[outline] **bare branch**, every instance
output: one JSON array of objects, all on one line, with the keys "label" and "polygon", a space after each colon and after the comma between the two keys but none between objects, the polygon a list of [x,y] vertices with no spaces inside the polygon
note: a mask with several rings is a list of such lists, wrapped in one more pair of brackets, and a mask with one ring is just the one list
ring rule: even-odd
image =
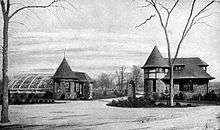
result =
[{"label": "bare branch", "polygon": [[150,0],[146,0],[144,1],[151,5],[153,5],[153,4]]},{"label": "bare branch", "polygon": [[17,2],[13,2],[15,3],[11,3],[10,6],[17,6],[15,5],[20,6],[26,6],[24,4]]},{"label": "bare branch", "polygon": [[43,5],[33,6],[25,6],[18,9],[12,13],[9,17],[10,20],[15,14],[16,14],[21,11],[25,9],[36,8],[46,8],[50,7],[54,4],[63,0],[53,0],[52,2],[47,5]]},{"label": "bare branch", "polygon": [[179,0],[177,0],[174,4],[170,11],[171,14],[172,12],[176,6],[178,4]]},{"label": "bare branch", "polygon": [[200,17],[195,21],[194,20],[194,24],[196,22],[202,21],[201,20],[211,16],[213,14],[210,14]]},{"label": "bare branch", "polygon": [[152,0],[151,0],[152,4],[152,5],[156,11],[159,17],[161,26],[164,28],[163,20],[161,14],[158,9],[155,2]]},{"label": "bare branch", "polygon": [[[192,16],[194,9],[194,7],[196,0],[194,0],[192,4],[189,17],[188,16],[187,22],[184,28],[184,30],[182,34],[181,38],[178,44],[178,45],[174,59],[172,63],[175,64],[175,61],[178,55],[181,44],[184,39],[191,29],[194,24],[197,17],[203,13],[204,13],[205,10],[216,1],[214,0],[213,0],[210,2],[200,10],[197,14],[192,18]],[[191,17],[192,19],[191,21]]]},{"label": "bare branch", "polygon": [[139,6],[136,8],[147,8],[152,4],[148,4],[146,5]]},{"label": "bare branch", "polygon": [[188,26],[190,22],[191,18],[193,14],[195,4],[196,0],[193,0],[191,7],[189,16],[187,20],[187,22],[184,28],[180,41],[179,41],[175,56],[172,62],[172,64],[175,64],[175,61],[177,57],[180,47],[181,44],[186,35],[185,34],[187,31]]},{"label": "bare branch", "polygon": [[17,21],[11,21],[8,23],[13,23],[22,25],[23,26],[28,30],[28,29],[27,25],[21,22]]},{"label": "bare branch", "polygon": [[177,0],[172,7],[170,11],[168,9],[168,13],[165,25],[166,29],[167,28],[169,21],[170,16],[172,12],[176,6],[178,4],[179,0]]},{"label": "bare branch", "polygon": [[167,29],[164,24],[163,21],[161,14],[157,7],[155,2],[157,1],[153,2],[155,1],[151,0],[152,4],[152,5],[156,11],[159,17],[159,20],[162,27],[164,31],[165,36],[168,48],[167,47],[168,51],[169,65],[171,66],[172,65],[171,62],[171,54],[170,51],[171,53],[170,48],[170,43],[168,34]]},{"label": "bare branch", "polygon": [[7,0],[7,11],[6,9],[7,14],[9,14],[10,6],[10,0]]},{"label": "bare branch", "polygon": [[[205,12],[205,11],[209,6],[215,2],[215,0],[212,1],[202,8],[192,19],[190,25],[186,31],[185,35],[187,35],[187,34],[191,29],[192,27],[190,26],[193,26],[195,21],[198,16]],[[208,17],[208,16],[207,15],[207,17]],[[184,35],[184,37],[185,37],[185,36]]]},{"label": "bare branch", "polygon": [[148,21],[152,19],[151,18],[155,17],[155,15],[151,15],[150,17],[145,20],[145,21],[140,24],[134,27],[137,28],[143,25]]},{"label": "bare branch", "polygon": [[5,12],[5,4],[3,0],[1,0],[1,6],[3,15]]},{"label": "bare branch", "polygon": [[194,24],[203,24],[209,27],[214,28],[216,29],[217,28],[205,22],[198,22]]},{"label": "bare branch", "polygon": [[160,3],[156,3],[159,5],[169,14],[169,9]]},{"label": "bare branch", "polygon": [[201,13],[205,12],[206,9],[216,1],[214,0],[213,0],[205,6],[193,17],[192,21],[194,21]]}]

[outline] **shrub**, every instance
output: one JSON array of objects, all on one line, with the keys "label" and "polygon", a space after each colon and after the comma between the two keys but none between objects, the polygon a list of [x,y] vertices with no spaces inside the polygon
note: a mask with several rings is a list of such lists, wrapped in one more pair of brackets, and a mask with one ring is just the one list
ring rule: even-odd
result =
[{"label": "shrub", "polygon": [[191,104],[187,104],[187,107],[191,107],[192,105]]},{"label": "shrub", "polygon": [[186,95],[184,93],[180,92],[179,95],[179,99],[181,100],[185,100],[186,99]]},{"label": "shrub", "polygon": [[198,94],[196,94],[192,95],[192,96],[191,100],[195,100],[200,101],[202,98],[202,94],[200,93]]},{"label": "shrub", "polygon": [[160,99],[163,100],[168,100],[169,98],[169,94],[165,93],[161,93]]},{"label": "shrub", "polygon": [[159,94],[160,93],[154,93],[152,94],[152,98],[154,101],[158,101],[160,97]]},{"label": "shrub", "polygon": [[49,91],[46,91],[46,92],[43,96],[44,99],[53,99],[53,93]]},{"label": "shrub", "polygon": [[161,107],[165,107],[167,105],[163,103],[159,103],[157,106]]},{"label": "shrub", "polygon": [[179,95],[177,94],[175,94],[174,97],[175,100],[179,100]]},{"label": "shrub", "polygon": [[175,94],[174,97],[175,100],[185,100],[186,99],[186,95],[184,93],[180,92],[179,94]]},{"label": "shrub", "polygon": [[35,94],[34,93],[31,93],[28,95],[28,99],[30,99],[34,98]]},{"label": "shrub", "polygon": [[214,91],[213,89],[211,92],[205,94],[203,98],[204,100],[211,101],[216,101],[217,100],[217,96]]},{"label": "shrub", "polygon": [[63,93],[60,98],[62,100],[64,100],[65,99],[65,95]]},{"label": "shrub", "polygon": [[176,102],[175,106],[177,106],[181,107],[181,104],[178,102]]},{"label": "shrub", "polygon": [[134,99],[129,97],[129,98],[125,100],[121,100],[115,101],[117,100],[111,100],[113,101],[107,104],[107,105],[111,106],[124,107],[151,107],[155,105],[155,102],[150,100],[143,97],[137,98]]},{"label": "shrub", "polygon": [[217,96],[217,101],[220,101],[220,93],[218,93]]},{"label": "shrub", "polygon": [[115,90],[114,91],[114,95],[117,97],[121,97],[125,95],[124,93],[123,95],[123,92]]}]

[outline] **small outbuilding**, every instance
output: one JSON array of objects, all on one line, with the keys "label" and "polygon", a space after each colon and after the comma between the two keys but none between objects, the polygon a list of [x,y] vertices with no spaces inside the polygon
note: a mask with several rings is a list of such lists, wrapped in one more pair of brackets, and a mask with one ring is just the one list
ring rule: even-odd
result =
[{"label": "small outbuilding", "polygon": [[72,70],[67,61],[65,57],[64,57],[62,61],[52,78],[54,82],[54,89],[53,87],[54,97],[56,99],[92,99],[92,96],[93,82],[89,75],[83,72],[78,72],[72,71]]},{"label": "small outbuilding", "polygon": [[[209,92],[209,81],[215,78],[211,76],[207,73],[207,70],[208,64],[204,62],[204,61],[197,57],[191,57],[189,58],[177,58],[175,63],[173,72],[174,86],[174,93],[177,94],[181,92],[187,95],[191,96],[194,94],[201,94],[203,95]],[[144,87],[145,95],[156,93],[160,94],[161,93],[169,92],[169,83],[170,79],[169,72],[168,58],[163,58],[163,57],[157,47],[156,45],[153,50],[149,56],[142,69],[144,69]]]}]

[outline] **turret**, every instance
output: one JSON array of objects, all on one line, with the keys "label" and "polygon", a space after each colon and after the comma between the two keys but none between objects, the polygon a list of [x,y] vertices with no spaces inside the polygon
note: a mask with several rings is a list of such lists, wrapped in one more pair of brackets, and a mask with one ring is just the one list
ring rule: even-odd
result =
[{"label": "turret", "polygon": [[169,67],[167,62],[162,56],[157,47],[158,46],[155,46],[148,58],[146,62],[142,68],[143,70],[144,68],[144,86],[145,94],[148,95],[150,93],[154,92],[158,92],[157,89],[158,83],[160,83],[160,79],[162,79],[166,74],[168,70],[168,66]]}]

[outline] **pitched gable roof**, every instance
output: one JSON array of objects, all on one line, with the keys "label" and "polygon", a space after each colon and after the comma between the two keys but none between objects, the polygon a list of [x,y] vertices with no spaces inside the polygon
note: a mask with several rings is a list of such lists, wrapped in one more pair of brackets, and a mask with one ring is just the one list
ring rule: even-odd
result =
[{"label": "pitched gable roof", "polygon": [[79,81],[84,82],[90,82],[90,83],[94,81],[89,77],[89,75],[83,72],[74,72],[72,73],[76,73],[75,74],[79,79]]},{"label": "pitched gable roof", "polygon": [[155,46],[151,53],[146,62],[142,68],[155,67],[169,67],[166,60],[163,58],[160,52],[157,47],[158,46]]},{"label": "pitched gable roof", "polygon": [[65,58],[64,56],[63,60],[56,71],[53,77],[54,78],[65,78],[63,79],[67,78],[66,79],[70,78],[77,79],[77,77],[72,71],[68,63]]},{"label": "pitched gable roof", "polygon": [[[209,65],[198,57],[191,57],[189,58],[177,58],[175,61],[175,65],[180,65],[191,64],[201,66],[207,66]],[[167,61],[168,63],[168,58],[165,58]]]},{"label": "pitched gable roof", "polygon": [[[191,58],[177,58],[175,64],[176,65],[184,65],[183,69],[182,70],[174,71],[173,76],[174,74],[174,79],[178,79],[191,78],[201,78],[210,79],[214,79],[214,77],[210,76],[207,72],[200,67],[201,66],[208,66],[208,64],[203,61],[199,58],[198,57],[195,57]],[[165,75],[164,79],[169,79],[170,73],[169,75],[169,71],[166,76]],[[168,60],[167,57],[166,60]]]}]

